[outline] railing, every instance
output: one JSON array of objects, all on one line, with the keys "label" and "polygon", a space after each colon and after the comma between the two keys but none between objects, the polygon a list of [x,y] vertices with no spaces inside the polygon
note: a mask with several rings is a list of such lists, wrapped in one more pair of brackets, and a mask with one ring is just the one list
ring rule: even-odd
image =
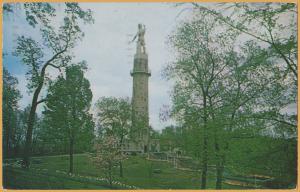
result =
[{"label": "railing", "polygon": [[130,70],[130,74],[132,75],[136,73],[145,73],[149,75],[151,75],[151,70],[148,69],[147,71],[142,71],[134,70]]}]

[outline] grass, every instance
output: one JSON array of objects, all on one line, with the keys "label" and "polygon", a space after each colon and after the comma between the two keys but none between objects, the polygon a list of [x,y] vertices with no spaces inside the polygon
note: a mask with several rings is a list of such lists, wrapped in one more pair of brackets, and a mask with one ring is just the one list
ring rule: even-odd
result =
[{"label": "grass", "polygon": [[3,171],[4,175],[4,179],[3,183],[5,189],[109,189],[109,187],[102,186],[98,184],[94,184],[86,181],[82,181],[67,177],[64,177],[60,175],[55,174],[42,173],[30,170],[25,170],[21,168],[4,167]]},{"label": "grass", "polygon": [[[124,162],[124,178],[119,178],[132,185],[137,185],[141,188],[148,189],[162,189],[160,188],[169,189],[195,189],[199,188],[199,176],[200,176],[198,172],[182,171],[176,169],[172,167],[172,165],[166,162],[153,161],[149,161],[138,156],[132,157],[128,160]],[[160,170],[162,173],[153,173],[154,170]]]},{"label": "grass", "polygon": [[[57,156],[37,157],[32,159],[32,169],[27,170],[5,167],[4,172],[4,183],[8,188],[41,189],[107,189],[108,186],[102,183],[93,182],[80,180],[72,178],[67,175],[63,177],[57,174],[56,170],[68,172],[69,160],[68,156],[61,155],[63,156]],[[186,171],[175,169],[170,163],[157,161],[150,161],[140,156],[131,156],[123,162],[123,169],[124,177],[119,177],[119,169],[117,166],[114,170],[115,181],[119,181],[125,184],[135,186],[141,189],[200,189],[200,172],[192,171]],[[104,173],[95,167],[93,165],[89,160],[88,155],[84,154],[79,154],[74,156],[74,173],[85,176],[100,177],[105,177]],[[207,182],[208,189],[214,189],[215,183],[214,172],[209,172]],[[224,183],[222,188],[226,189],[243,188],[230,185]],[[47,174],[38,173],[34,171],[32,171],[38,169],[44,169]],[[154,170],[161,170],[155,172]]]}]

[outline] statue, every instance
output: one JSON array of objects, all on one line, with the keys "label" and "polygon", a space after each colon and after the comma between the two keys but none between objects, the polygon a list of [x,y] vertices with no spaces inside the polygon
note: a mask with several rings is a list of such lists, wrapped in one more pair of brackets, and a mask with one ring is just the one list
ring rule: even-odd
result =
[{"label": "statue", "polygon": [[145,25],[141,24],[138,24],[138,30],[137,34],[136,34],[131,42],[133,42],[138,36],[137,45],[137,53],[146,53],[145,42],[144,36],[146,31]]}]

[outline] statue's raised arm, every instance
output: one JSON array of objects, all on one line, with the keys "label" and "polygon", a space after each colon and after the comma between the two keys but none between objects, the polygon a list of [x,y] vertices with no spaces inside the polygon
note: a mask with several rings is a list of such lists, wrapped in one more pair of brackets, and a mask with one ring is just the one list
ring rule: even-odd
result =
[{"label": "statue's raised arm", "polygon": [[135,38],[136,40],[137,35],[138,34],[136,34],[133,39],[128,43],[130,43],[134,42]]},{"label": "statue's raised arm", "polygon": [[141,24],[138,24],[138,30],[137,34],[136,34],[131,42],[133,42],[138,36],[137,45],[137,53],[146,53],[145,43],[145,39],[144,37],[146,30],[146,29],[145,25]]}]

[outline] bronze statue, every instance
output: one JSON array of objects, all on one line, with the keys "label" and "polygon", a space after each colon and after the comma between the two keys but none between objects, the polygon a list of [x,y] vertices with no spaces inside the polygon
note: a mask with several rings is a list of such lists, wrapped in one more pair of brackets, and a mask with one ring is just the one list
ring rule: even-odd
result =
[{"label": "bronze statue", "polygon": [[136,34],[131,42],[133,42],[138,36],[137,45],[137,53],[146,53],[145,43],[145,39],[144,37],[146,30],[145,25],[141,24],[138,24],[138,30],[137,34]]}]

